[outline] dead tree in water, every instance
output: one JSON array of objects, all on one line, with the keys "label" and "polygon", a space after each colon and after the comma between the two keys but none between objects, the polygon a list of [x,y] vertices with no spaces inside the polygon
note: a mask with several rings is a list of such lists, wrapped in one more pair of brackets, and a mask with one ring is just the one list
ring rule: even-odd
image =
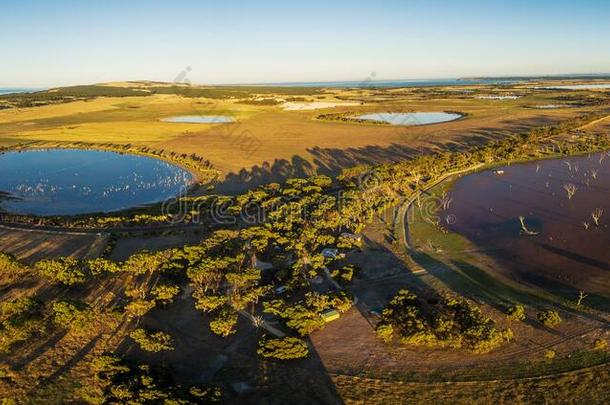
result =
[{"label": "dead tree in water", "polygon": [[563,188],[567,193],[568,198],[570,201],[572,197],[573,197],[577,190],[577,188],[574,184],[570,183],[566,183],[568,184],[564,184]]},{"label": "dead tree in water", "polygon": [[577,300],[576,306],[579,307],[581,306],[582,302],[588,295],[583,291],[579,291],[579,296]]},{"label": "dead tree in water", "polygon": [[539,232],[529,230],[526,225],[525,222],[525,217],[523,216],[519,216],[519,220],[521,225],[521,232],[526,235],[533,236],[535,236],[539,234]]},{"label": "dead tree in water", "polygon": [[597,179],[598,171],[597,169],[591,169],[591,176],[594,178],[592,179]]},{"label": "dead tree in water", "polygon": [[446,192],[443,192],[440,202],[443,210],[448,210],[452,200]]},{"label": "dead tree in water", "polygon": [[598,225],[599,227],[599,221],[601,217],[603,214],[603,209],[599,208],[596,208],[592,213],[591,215],[593,220],[597,227]]},{"label": "dead tree in water", "polygon": [[258,329],[264,325],[264,320],[262,316],[258,315],[254,316],[252,316],[251,320],[254,327]]}]

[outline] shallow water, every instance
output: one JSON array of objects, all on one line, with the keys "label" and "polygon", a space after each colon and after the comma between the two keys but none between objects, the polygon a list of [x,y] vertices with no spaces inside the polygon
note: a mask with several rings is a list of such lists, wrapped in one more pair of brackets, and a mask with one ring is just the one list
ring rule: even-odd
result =
[{"label": "shallow water", "polygon": [[544,105],[538,105],[534,106],[534,108],[541,109],[557,109],[561,108],[566,107],[565,105],[551,104],[548,104]]},{"label": "shallow water", "polygon": [[[610,156],[606,153],[587,156],[558,159],[501,167],[505,174],[499,175],[493,170],[470,175],[457,180],[450,194],[452,201],[450,208],[443,213],[443,220],[453,214],[454,223],[447,225],[451,230],[464,235],[509,269],[510,275],[551,289],[565,292],[571,297],[578,289],[610,298],[610,227]],[[519,216],[524,216],[526,225],[530,231],[539,232],[537,236],[522,235]],[[578,188],[570,200],[564,188],[565,184],[573,184]],[[592,214],[598,207],[604,212],[596,226]],[[585,221],[590,229],[585,229]]]},{"label": "shallow water", "polygon": [[69,215],[96,212],[108,212],[158,202],[174,196],[186,190],[192,180],[192,175],[181,168],[161,160],[148,157],[104,151],[68,149],[49,149],[17,152],[8,152],[0,155],[0,210],[13,213],[44,215]]},{"label": "shallow water", "polygon": [[520,98],[520,96],[512,95],[490,95],[486,96],[478,96],[477,99],[490,100],[515,100]]},{"label": "shallow water", "polygon": [[356,119],[378,121],[385,122],[393,125],[406,126],[411,126],[432,124],[452,121],[461,118],[462,114],[442,112],[413,112],[411,113],[373,113],[360,115],[356,117]]},{"label": "shallow water", "polygon": [[495,84],[505,84],[517,82],[516,80],[508,79],[480,78],[482,79],[456,79],[452,78],[444,79],[431,79],[427,80],[423,79],[403,80],[378,80],[371,77],[356,81],[340,81],[318,82],[283,82],[277,83],[257,84],[260,86],[270,86],[268,85],[283,87],[317,87],[340,88],[371,88],[406,87],[434,87],[457,86],[472,85]]},{"label": "shallow water", "polygon": [[230,123],[236,121],[231,117],[227,116],[209,115],[205,115],[201,116],[177,116],[168,118],[161,120],[165,122],[180,123],[200,123],[204,124],[215,123]]},{"label": "shallow water", "polygon": [[0,88],[0,95],[11,94],[23,93],[27,93],[44,90],[43,89],[39,88]]},{"label": "shallow water", "polygon": [[601,89],[610,89],[610,84],[581,84],[579,85],[563,85],[548,87],[545,88],[549,89],[553,89],[574,90],[578,90]]}]

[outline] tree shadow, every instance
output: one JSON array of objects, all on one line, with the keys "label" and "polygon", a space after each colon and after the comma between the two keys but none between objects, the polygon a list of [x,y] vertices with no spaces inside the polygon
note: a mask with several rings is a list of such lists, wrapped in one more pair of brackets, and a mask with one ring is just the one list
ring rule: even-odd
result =
[{"label": "tree shadow", "polygon": [[30,363],[38,358],[53,347],[57,345],[58,342],[62,340],[65,335],[67,334],[67,330],[58,330],[46,339],[42,341],[38,340],[30,345],[33,346],[29,352],[24,356],[16,360],[12,363],[12,367],[15,371],[19,371],[26,367]]},{"label": "tree shadow", "polygon": [[573,261],[603,270],[610,271],[610,265],[606,262],[601,261],[585,256],[579,254],[568,250],[557,247],[544,243],[540,243],[539,246],[546,250],[550,252],[567,258]]},{"label": "tree shadow", "polygon": [[55,381],[67,372],[86,356],[95,346],[101,337],[101,335],[97,335],[92,339],[85,345],[78,350],[66,363],[61,366],[50,375],[40,382],[40,385],[44,386]]},{"label": "tree shadow", "polygon": [[[483,127],[470,130],[466,133],[460,134],[455,133],[448,129],[439,129],[423,141],[414,140],[407,136],[411,132],[405,132],[406,143],[393,143],[384,146],[376,145],[370,145],[361,147],[331,148],[313,147],[306,149],[311,158],[295,155],[288,159],[276,159],[272,162],[267,161],[249,168],[242,168],[239,172],[229,173],[224,180],[216,184],[216,191],[227,194],[233,194],[242,193],[250,189],[273,182],[281,183],[290,178],[301,177],[306,177],[316,174],[336,176],[344,169],[359,166],[378,165],[398,162],[410,159],[423,154],[429,154],[442,151],[465,151],[492,141],[501,139],[529,129],[533,127],[552,123],[557,121],[543,115],[525,120],[513,120],[509,119],[502,121],[503,128]],[[408,127],[395,129],[399,131],[408,131]]]},{"label": "tree shadow", "polygon": [[310,339],[307,339],[309,347],[309,355],[307,359],[288,362],[276,361],[258,360],[258,373],[259,388],[245,396],[237,399],[244,400],[248,403],[269,405],[293,403],[300,404],[340,405],[344,403],[315,348]]},{"label": "tree shadow", "polygon": [[228,403],[284,404],[291,402],[300,403],[343,404],[329,375],[313,344],[308,339],[309,357],[305,359],[282,361],[263,360],[256,352],[258,341],[264,331],[255,327],[250,320],[243,316],[239,316],[235,333],[225,338],[214,335],[208,327],[210,317],[195,308],[190,294],[180,296],[167,306],[154,308],[140,320],[137,326],[150,330],[161,330],[170,334],[174,342],[174,350],[155,353],[144,352],[127,336],[119,345],[116,352],[129,361],[139,364],[143,363],[165,370],[171,374],[175,382],[184,386],[203,385],[219,385],[223,387],[223,395]]},{"label": "tree shadow", "polygon": [[[464,261],[451,261],[453,267],[422,252],[413,253],[411,258],[429,273],[438,279],[452,291],[473,301],[487,305],[504,314],[510,306],[517,304],[524,304],[536,308],[544,308],[544,304],[551,304],[536,295],[517,289],[502,282],[484,270]],[[532,319],[526,318],[525,322],[531,326],[558,335],[557,331],[547,328]]]}]

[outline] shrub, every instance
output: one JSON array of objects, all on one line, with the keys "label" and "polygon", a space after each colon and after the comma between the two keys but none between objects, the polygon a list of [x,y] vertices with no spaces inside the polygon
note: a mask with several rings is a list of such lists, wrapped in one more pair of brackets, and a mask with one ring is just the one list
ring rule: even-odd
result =
[{"label": "shrub", "polygon": [[546,350],[545,351],[545,358],[550,360],[555,358],[556,356],[556,352],[554,350],[548,349]]},{"label": "shrub", "polygon": [[276,105],[281,103],[277,100],[273,98],[265,98],[263,99],[247,99],[239,100],[238,102],[242,104],[261,105]]},{"label": "shrub", "polygon": [[23,265],[12,255],[4,252],[0,252],[0,275],[17,275],[22,273],[27,270],[27,267]]},{"label": "shrub", "polygon": [[507,311],[507,317],[509,320],[516,321],[523,321],[526,317],[525,310],[523,306],[521,305],[514,305],[516,306],[509,307]]},{"label": "shrub", "polygon": [[606,350],[608,346],[608,344],[606,340],[601,338],[596,338],[593,344],[593,348],[596,350]]},{"label": "shrub", "polygon": [[393,336],[393,329],[392,325],[388,324],[383,324],[381,323],[377,325],[376,329],[376,333],[379,338],[386,342],[390,342],[392,340]]},{"label": "shrub", "polygon": [[547,327],[553,328],[559,325],[562,321],[562,320],[558,312],[551,310],[545,310],[537,314],[537,317],[540,322]]},{"label": "shrub", "polygon": [[139,345],[141,349],[146,351],[153,352],[157,352],[165,350],[173,350],[172,339],[170,335],[166,333],[161,331],[153,333],[149,333],[142,328],[138,328],[131,332],[129,336]]},{"label": "shrub", "polygon": [[198,387],[191,387],[189,390],[189,394],[193,397],[198,401],[201,401],[201,403],[214,403],[221,402],[222,397],[222,393],[219,387],[214,387],[200,388]]},{"label": "shrub", "polygon": [[478,353],[487,353],[497,347],[498,347],[504,343],[510,341],[514,338],[514,334],[510,328],[500,330],[496,328],[490,328],[485,331],[484,335],[475,340],[470,343],[470,348],[473,352]]},{"label": "shrub", "polygon": [[284,360],[303,358],[308,355],[308,347],[305,341],[294,337],[272,338],[263,337],[259,342],[259,347],[256,353],[265,358],[270,358]]},{"label": "shrub", "polygon": [[496,328],[494,321],[482,314],[480,308],[463,299],[444,298],[439,304],[422,312],[423,304],[416,295],[406,290],[400,290],[383,311],[381,317],[381,321],[377,327],[377,334],[379,338],[389,342],[395,334],[403,344],[433,347],[446,346],[458,348],[465,347],[476,353],[485,353],[512,339],[514,335],[510,329],[503,330]]}]

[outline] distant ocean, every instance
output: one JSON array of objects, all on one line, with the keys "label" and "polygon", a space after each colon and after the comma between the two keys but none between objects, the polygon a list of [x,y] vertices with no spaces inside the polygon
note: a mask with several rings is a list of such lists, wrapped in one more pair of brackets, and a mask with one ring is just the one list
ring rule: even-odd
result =
[{"label": "distant ocean", "polygon": [[38,91],[43,89],[35,88],[0,88],[0,95],[15,93],[24,93]]},{"label": "distant ocean", "polygon": [[423,87],[427,86],[431,87],[450,86],[476,85],[485,84],[508,84],[513,83],[517,80],[507,79],[483,79],[441,79],[419,80],[373,80],[367,79],[359,81],[343,81],[321,82],[290,82],[255,84],[257,86],[270,86],[293,87],[330,87],[341,88],[394,87]]}]

